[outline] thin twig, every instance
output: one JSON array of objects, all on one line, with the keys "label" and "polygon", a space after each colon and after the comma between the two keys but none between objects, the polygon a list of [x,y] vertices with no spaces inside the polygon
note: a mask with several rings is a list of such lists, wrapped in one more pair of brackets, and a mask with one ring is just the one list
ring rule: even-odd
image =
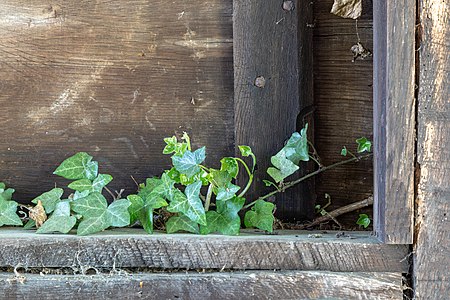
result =
[{"label": "thin twig", "polygon": [[367,158],[373,155],[372,153],[364,155],[358,157],[354,157],[343,161],[338,162],[328,166],[320,168],[319,169],[300,178],[296,180],[287,183],[282,186],[279,190],[275,190],[265,195],[260,197],[256,200],[244,206],[243,209],[246,209],[252,206],[259,200],[263,200],[268,198],[280,192],[284,192],[286,189],[290,188],[303,181],[321,173],[328,170],[339,166],[366,158]]},{"label": "thin twig", "polygon": [[132,175],[130,175],[131,179],[133,180],[139,190],[139,184],[138,183]]},{"label": "thin twig", "polygon": [[373,196],[371,196],[361,201],[350,204],[339,208],[330,212],[323,216],[316,218],[315,220],[308,224],[304,224],[299,226],[296,226],[295,230],[300,230],[315,226],[327,221],[331,219],[335,220],[335,218],[343,214],[354,211],[358,209],[372,205],[374,201]]},{"label": "thin twig", "polygon": [[104,187],[107,192],[112,196],[113,200],[116,200],[116,197],[112,191],[110,190],[105,186],[106,187]]}]

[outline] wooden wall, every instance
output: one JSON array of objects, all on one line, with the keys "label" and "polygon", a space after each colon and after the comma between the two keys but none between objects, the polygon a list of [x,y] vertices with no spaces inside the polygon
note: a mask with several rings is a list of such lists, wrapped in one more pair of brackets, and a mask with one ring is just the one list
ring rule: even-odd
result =
[{"label": "wooden wall", "polygon": [[[315,141],[316,148],[325,166],[344,158],[339,154],[344,145],[355,153],[356,145],[355,140],[363,135],[373,141],[372,128],[373,94],[372,96],[373,68],[372,57],[352,62],[353,55],[350,48],[358,42],[355,20],[341,18],[329,13],[333,4],[333,0],[314,1],[314,23],[312,24],[314,32],[314,40],[313,45],[314,61]],[[319,175],[316,180],[317,203],[327,203],[323,194],[328,193],[332,198],[331,210],[366,198],[373,193],[373,169],[371,160],[367,160],[328,171]],[[372,1],[366,0],[363,3],[363,12],[357,23],[359,36],[362,44],[372,51],[373,44],[372,15]],[[355,225],[359,211],[340,217],[349,227]],[[371,215],[371,210],[364,210]]]},{"label": "wooden wall", "polygon": [[177,0],[168,2],[160,0],[100,1],[75,0],[59,2],[53,5],[51,1],[35,0],[3,0],[0,4],[0,179],[17,190],[16,199],[23,201],[30,199],[60,183],[51,173],[63,159],[79,151],[87,151],[100,162],[100,172],[112,174],[115,178],[111,185],[113,189],[126,188],[126,192],[134,192],[135,186],[129,175],[141,181],[148,176],[159,175],[170,163],[169,157],[162,155],[163,138],[186,131],[191,135],[194,146],[206,145],[210,163],[234,152],[232,34],[232,2],[217,0]]}]

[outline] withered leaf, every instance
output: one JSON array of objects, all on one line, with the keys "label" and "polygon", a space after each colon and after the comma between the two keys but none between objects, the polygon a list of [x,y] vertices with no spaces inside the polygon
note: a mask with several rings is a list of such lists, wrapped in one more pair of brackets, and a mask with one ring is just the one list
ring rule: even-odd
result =
[{"label": "withered leaf", "polygon": [[38,202],[36,206],[31,209],[30,209],[29,213],[30,219],[34,220],[37,228],[41,227],[43,223],[47,220],[47,216],[45,212],[45,210],[40,199]]},{"label": "withered leaf", "polygon": [[362,10],[362,0],[334,0],[333,7],[332,5],[331,13],[332,13],[343,18],[347,18],[356,19],[361,16]]},{"label": "withered leaf", "polygon": [[372,56],[372,52],[364,47],[359,41],[358,43],[354,45],[351,48],[352,53],[353,51],[353,58],[352,62],[354,62],[358,59],[363,60],[368,57]]}]

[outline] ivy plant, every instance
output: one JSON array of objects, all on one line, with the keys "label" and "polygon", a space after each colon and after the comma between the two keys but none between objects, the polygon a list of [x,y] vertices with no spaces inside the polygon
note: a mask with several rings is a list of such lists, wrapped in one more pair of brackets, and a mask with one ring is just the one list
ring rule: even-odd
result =
[{"label": "ivy plant", "polygon": [[[350,162],[358,160],[365,156],[356,156],[345,147],[341,151],[342,156],[349,154],[353,157],[326,167],[321,164],[314,148],[307,138],[308,124],[299,132],[293,133],[286,143],[271,159],[272,166],[267,169],[267,173],[274,182],[264,179],[265,185],[274,187],[274,191],[248,202],[245,196],[254,179],[256,163],[256,157],[251,148],[244,145],[239,146],[240,157],[224,157],[219,161],[220,168],[215,168],[205,165],[206,147],[192,149],[189,135],[185,132],[179,141],[175,135],[164,139],[165,145],[163,154],[170,155],[171,167],[163,172],[160,177],[147,178],[144,183],[139,184],[138,192],[122,198],[119,193],[109,205],[103,193],[105,189],[112,196],[107,186],[113,179],[112,175],[99,173],[99,164],[86,152],[79,152],[63,161],[53,173],[71,181],[67,187],[73,192],[65,198],[63,188],[56,187],[31,200],[35,207],[28,207],[29,217],[26,228],[37,227],[37,233],[67,233],[75,229],[78,235],[87,235],[102,231],[111,227],[121,227],[139,225],[149,234],[153,233],[156,219],[161,220],[168,234],[182,231],[201,234],[218,233],[229,235],[238,235],[243,224],[248,228],[257,228],[269,232],[273,231],[275,205],[266,199],[326,170]],[[12,200],[13,189],[6,189],[6,185],[0,182],[0,225],[22,225],[22,221],[17,214],[18,204]],[[300,163],[311,160],[317,162],[318,170],[291,182],[284,181],[302,167]],[[370,152],[371,142],[365,138],[359,138],[357,142],[357,153]],[[247,182],[241,186],[236,184],[237,175],[244,172]],[[358,220],[358,224],[366,226],[368,218]]]},{"label": "ivy plant", "polygon": [[[56,232],[67,233],[76,227],[76,231],[78,235],[87,235],[102,231],[110,227],[124,227],[130,225],[130,213],[128,212],[131,202],[127,199],[115,199],[110,205],[102,194],[103,189],[112,181],[113,177],[108,174],[98,174],[98,162],[91,160],[94,158],[85,152],[80,152],[63,161],[54,172],[54,174],[73,181],[68,184],[68,188],[74,191],[69,197],[63,199],[64,190],[61,188],[56,188],[44,193],[32,200],[36,206],[30,209],[30,223],[27,227],[37,226],[37,233],[51,233]],[[40,204],[43,206],[44,210],[36,216],[36,213],[32,214]],[[40,227],[36,220],[38,217],[45,220]]]}]

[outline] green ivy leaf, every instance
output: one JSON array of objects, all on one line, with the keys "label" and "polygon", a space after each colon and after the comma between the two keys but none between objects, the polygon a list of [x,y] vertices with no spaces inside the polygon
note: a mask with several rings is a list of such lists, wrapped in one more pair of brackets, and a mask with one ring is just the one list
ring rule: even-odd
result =
[{"label": "green ivy leaf", "polygon": [[93,180],[92,187],[92,191],[95,192],[99,192],[101,193],[104,187],[110,183],[113,179],[113,178],[111,175],[107,174],[100,174]]},{"label": "green ivy leaf", "polygon": [[5,184],[2,182],[0,182],[0,201],[8,201],[12,199],[12,196],[15,191],[14,189],[10,188],[7,189]]},{"label": "green ivy leaf", "polygon": [[239,149],[241,154],[243,157],[247,157],[253,155],[253,153],[251,147],[243,145],[238,146]]},{"label": "green ivy leaf", "polygon": [[14,201],[7,201],[1,200],[0,203],[0,227],[4,225],[14,225],[21,226],[23,225],[21,220],[17,214],[17,212],[16,214],[18,204]]},{"label": "green ivy leaf", "polygon": [[78,192],[80,191],[75,191],[75,194],[74,192],[72,200],[74,200],[74,201],[85,197],[89,195],[90,193],[90,191],[86,190],[88,191]]},{"label": "green ivy leaf", "polygon": [[145,205],[145,201],[140,196],[136,195],[130,195],[126,198],[131,202],[129,209],[131,224],[135,223],[138,219],[144,230],[148,233],[153,233],[153,208],[147,208]]},{"label": "green ivy leaf", "polygon": [[93,217],[94,218],[99,216],[105,212],[107,208],[107,202],[103,195],[97,192],[94,192],[85,197],[71,203],[73,211],[83,216],[83,218],[89,218]]},{"label": "green ivy leaf", "polygon": [[268,174],[278,183],[282,181],[287,177],[291,175],[296,172],[299,168],[298,166],[288,159],[286,157],[285,151],[282,149],[281,151],[276,154],[276,155],[271,157],[271,162],[274,167],[269,167],[267,171]]},{"label": "green ivy leaf", "polygon": [[100,213],[100,214],[93,217],[89,217],[85,219],[83,215],[83,219],[78,226],[77,233],[77,235],[81,235],[82,236],[91,234],[102,231],[106,229],[111,226],[111,216],[109,212],[105,209],[105,210]]},{"label": "green ivy leaf", "polygon": [[274,231],[273,230],[274,217],[273,214],[275,207],[276,206],[272,203],[261,200],[257,200],[255,204],[252,208],[253,209],[249,211],[245,214],[244,221],[245,225],[248,229],[250,227],[254,227],[270,232]]},{"label": "green ivy leaf", "polygon": [[367,228],[370,224],[371,222],[369,216],[366,214],[361,214],[360,213],[359,218],[356,223],[359,225],[364,226],[362,227]]},{"label": "green ivy leaf", "polygon": [[84,152],[80,152],[63,161],[59,167],[55,170],[53,174],[61,176],[67,179],[73,180],[84,179],[94,180],[97,176],[98,172],[98,163],[92,160],[92,156]]},{"label": "green ivy leaf", "polygon": [[181,213],[187,217],[191,220],[197,223],[202,225],[206,225],[206,217],[204,208],[201,200],[199,196],[202,183],[198,181],[194,183],[187,186],[184,194],[178,190],[176,190],[175,194],[168,207],[168,211],[176,213],[177,212]]},{"label": "green ivy leaf", "polygon": [[348,151],[346,147],[344,146],[341,150],[341,155],[343,156],[347,156]]},{"label": "green ivy leaf", "polygon": [[117,227],[121,227],[128,226],[130,223],[130,215],[128,211],[128,207],[132,204],[131,203],[128,199],[118,199],[120,200],[116,200],[109,205],[107,209],[110,215],[111,222],[110,226]]},{"label": "green ivy leaf", "polygon": [[87,191],[91,191],[92,189],[92,181],[88,179],[80,179],[70,183],[68,186],[69,188],[79,192]]},{"label": "green ivy leaf", "polygon": [[304,128],[299,132],[294,132],[283,148],[286,158],[292,162],[296,165],[298,165],[300,161],[309,161],[309,150],[308,145],[307,134],[308,124],[306,124]]},{"label": "green ivy leaf", "polygon": [[35,233],[50,233],[55,232],[68,233],[75,225],[77,220],[75,216],[70,216],[70,205],[69,201],[62,201],[57,203],[55,209],[53,213],[49,218]]},{"label": "green ivy leaf", "polygon": [[144,200],[140,196],[132,194],[133,195],[128,195],[127,198],[130,202],[130,205],[128,209],[130,216],[130,224],[134,224],[136,221],[140,220],[141,211],[143,210],[145,203],[144,205]]},{"label": "green ivy leaf", "polygon": [[49,214],[54,211],[54,210],[56,206],[61,200],[61,198],[64,192],[64,190],[60,188],[53,188],[53,189],[49,191],[44,193],[32,200],[32,203],[37,204],[39,199],[40,200],[41,200],[43,206],[44,206],[46,214]]},{"label": "green ivy leaf", "polygon": [[163,150],[163,154],[170,154],[175,153],[176,156],[182,156],[187,149],[188,151],[188,143],[179,143],[177,140],[176,136],[173,136],[168,138],[164,138],[164,142],[167,144]]},{"label": "green ivy leaf", "polygon": [[228,183],[224,186],[218,187],[217,193],[216,200],[223,201],[229,200],[230,199],[234,197],[236,193],[240,190],[240,187],[231,183],[232,182],[226,182]]},{"label": "green ivy leaf", "polygon": [[197,233],[199,232],[198,225],[197,223],[191,220],[185,216],[171,216],[166,223],[166,229],[168,234],[174,233],[180,231],[185,231],[193,233]]},{"label": "green ivy leaf", "polygon": [[[171,179],[167,173],[163,173],[162,177],[161,175],[160,183],[156,185],[156,180],[155,182],[155,186],[153,190],[147,190],[148,193],[155,193],[166,199],[170,201],[172,200],[177,189],[174,187],[175,181]],[[139,194],[144,198],[145,198],[144,194]],[[144,190],[141,191],[144,192]]]},{"label": "green ivy leaf", "polygon": [[219,232],[226,235],[238,235],[240,231],[241,221],[238,213],[242,208],[245,202],[245,198],[235,197],[230,200],[225,202],[222,201],[217,203],[217,211],[208,211],[206,214],[207,226],[201,226],[200,230],[202,234],[207,234],[213,232]]},{"label": "green ivy leaf", "polygon": [[142,185],[138,195],[129,195],[128,198],[131,203],[129,210],[131,218],[131,223],[134,223],[137,219],[139,221],[147,233],[153,233],[153,210],[163,207],[168,205],[164,197],[173,197],[174,181],[170,178],[168,174],[163,174],[164,179],[152,178],[147,179],[145,185]]},{"label": "green ivy leaf", "polygon": [[225,157],[221,159],[221,166],[220,171],[225,171],[229,173],[231,177],[236,178],[237,178],[238,172],[239,172],[239,168],[238,163],[236,159],[232,157]]},{"label": "green ivy leaf", "polygon": [[356,141],[358,145],[357,151],[358,153],[367,152],[365,151],[370,152],[371,150],[371,141],[364,137],[362,137],[356,140]]},{"label": "green ivy leaf", "polygon": [[207,185],[208,183],[208,173],[204,170],[201,169],[198,173],[191,177],[190,177],[185,174],[180,174],[180,183],[185,186],[193,183],[197,181],[201,181],[203,185]]},{"label": "green ivy leaf", "polygon": [[200,169],[199,165],[203,162],[206,156],[205,151],[205,147],[200,148],[196,150],[197,151],[192,152],[188,150],[181,156],[173,156],[172,161],[173,165],[180,173],[185,174],[189,177],[193,176],[198,173]]}]

